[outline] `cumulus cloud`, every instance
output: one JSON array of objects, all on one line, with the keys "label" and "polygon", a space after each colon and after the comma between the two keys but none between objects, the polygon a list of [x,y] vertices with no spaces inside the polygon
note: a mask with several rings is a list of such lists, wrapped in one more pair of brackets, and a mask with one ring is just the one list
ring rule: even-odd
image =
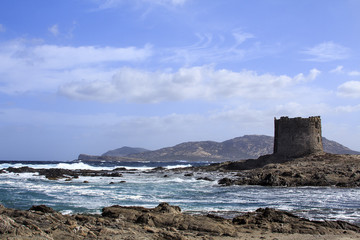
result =
[{"label": "cumulus cloud", "polygon": [[[44,44],[40,41],[31,41],[19,39],[0,44],[0,91],[11,94],[29,91],[55,91],[60,84],[71,81],[84,79],[91,80],[110,78],[114,73],[108,65],[112,66],[115,63],[132,63],[141,62],[152,55],[152,48],[149,44],[142,48],[132,47],[117,48],[115,47],[81,46],[78,47],[53,45]],[[110,71],[111,75],[107,76]]]},{"label": "cumulus cloud", "polygon": [[307,75],[309,76],[306,76],[302,73],[299,74],[294,77],[294,80],[297,82],[306,82],[315,80],[320,74],[322,72],[320,71],[319,70],[314,68],[315,69],[311,69],[309,74]]},{"label": "cumulus cloud", "polygon": [[349,49],[339,44],[337,44],[331,41],[327,42],[324,42],[313,47],[305,49],[302,53],[305,54],[312,56],[310,58],[306,59],[307,61],[322,62],[326,62],[345,59],[349,57]]},{"label": "cumulus cloud", "polygon": [[49,32],[55,36],[55,37],[59,35],[60,31],[59,32],[59,28],[57,24],[53,25],[52,26],[48,28]]},{"label": "cumulus cloud", "polygon": [[152,72],[129,68],[122,68],[112,77],[111,81],[100,81],[80,82],[76,81],[60,86],[59,93],[72,98],[86,100],[117,101],[125,101],[147,103],[154,103],[166,101],[178,101],[195,99],[210,100],[233,98],[258,99],[263,99],[278,98],[282,96],[281,92],[285,89],[296,84],[301,80],[308,79],[313,79],[318,75],[319,71],[315,69],[311,70],[308,76],[298,75],[293,78],[285,75],[259,74],[253,71],[245,70],[238,72],[222,69],[216,69],[212,66],[197,66],[199,67],[181,68],[175,72]]},{"label": "cumulus cloud", "polygon": [[338,95],[343,97],[356,98],[360,98],[360,81],[347,81],[339,86],[337,90],[338,90]]}]

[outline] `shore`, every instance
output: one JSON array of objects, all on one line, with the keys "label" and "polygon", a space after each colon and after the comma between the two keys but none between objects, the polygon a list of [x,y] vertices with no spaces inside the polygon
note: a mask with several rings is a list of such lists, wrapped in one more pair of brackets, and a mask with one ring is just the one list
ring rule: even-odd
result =
[{"label": "shore", "polygon": [[[317,154],[312,154],[296,158],[289,158],[273,155],[268,155],[262,156],[255,160],[251,160],[231,162],[227,162],[212,164],[208,166],[187,168],[189,172],[221,172],[229,176],[219,180],[219,184],[226,186],[233,185],[250,185],[273,186],[289,187],[312,186],[329,186],[353,188],[354,187],[360,187],[360,155],[339,154],[319,153]],[[178,171],[187,171],[184,169],[178,169]],[[230,173],[235,173],[235,175],[229,174]]]},{"label": "shore", "polygon": [[[241,161],[224,162],[211,164],[207,166],[170,169],[159,167],[144,172],[154,172],[163,173],[165,177],[168,172],[174,172],[188,176],[194,176],[194,172],[198,175],[197,180],[211,180],[220,173],[224,177],[217,182],[222,186],[239,185],[249,185],[272,186],[291,187],[314,186],[330,186],[351,188],[356,187],[360,187],[360,155],[340,154],[318,153],[295,158],[286,158],[281,156],[271,155],[265,155],[258,158]],[[36,169],[28,167],[22,167],[18,168],[10,167],[5,169],[0,169],[0,174],[5,172],[18,173],[37,173],[44,176],[50,180],[65,179],[69,181],[80,176],[87,176],[94,177],[98,176],[105,177],[121,177],[125,173],[133,173],[137,171],[136,169],[118,168],[111,170],[75,170],[54,168],[48,169]]]},{"label": "shore", "polygon": [[101,215],[78,214],[74,215],[64,215],[44,205],[34,206],[28,210],[18,210],[6,208],[0,205],[0,233],[1,239],[31,239],[35,240],[52,239],[56,240],[65,239],[128,239],[185,240],[200,239],[204,240],[237,239],[318,239],[334,240],[339,239],[360,239],[360,227],[341,221],[312,221],[298,217],[288,212],[269,208],[261,209],[238,216],[232,219],[226,219],[212,215],[203,216],[184,214],[179,207],[170,205],[166,203],[162,203],[154,208],[111,206],[103,208]]},{"label": "shore", "polygon": [[[178,207],[163,203],[154,208],[113,206],[102,208],[102,215],[86,214],[64,215],[44,205],[34,206],[28,210],[19,210],[6,208],[0,205],[0,239],[124,239],[177,239],[182,240],[201,239],[205,240],[236,239],[321,239],[325,240],[346,239],[360,239],[360,227],[343,221],[312,221],[298,217],[288,212],[269,208],[261,209],[228,219],[213,215],[192,215],[185,213]],[[292,186],[331,186],[351,188],[360,186],[360,155],[340,155],[321,153],[306,156],[294,159],[287,159],[272,155],[263,156],[256,160],[220,163],[202,167],[195,167],[176,169],[168,169],[160,167],[141,173],[146,174],[153,172],[164,178],[172,173],[194,178],[200,181],[210,181],[219,180],[218,184],[225,186],[235,185]],[[36,169],[28,167],[14,168],[9,168],[0,170],[0,172],[25,173],[37,173],[51,180],[77,181],[75,179],[83,176],[98,177],[106,177],[110,180],[125,174],[134,174],[135,169],[118,168],[111,170],[80,170],[58,169]]]}]

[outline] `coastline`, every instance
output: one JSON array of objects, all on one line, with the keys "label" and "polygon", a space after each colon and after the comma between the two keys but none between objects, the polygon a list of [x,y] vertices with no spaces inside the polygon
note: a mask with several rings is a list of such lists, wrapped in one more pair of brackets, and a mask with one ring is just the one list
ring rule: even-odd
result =
[{"label": "coastline", "polygon": [[[164,204],[154,208],[113,206],[104,208],[102,215],[90,214],[82,214],[64,215],[45,206],[35,207],[30,210],[19,210],[0,207],[0,231],[1,237],[12,239],[177,239],[183,240],[188,239],[278,239],[360,239],[360,230],[359,226],[343,221],[312,221],[296,216],[289,212],[268,208],[259,209],[253,212],[249,211],[239,216],[227,219],[212,214],[204,215],[197,215],[186,213],[182,213],[179,207]],[[211,182],[221,188],[234,185],[254,185],[287,187],[300,186],[324,186],[340,188],[355,188],[360,181],[359,155],[313,154],[294,159],[279,159],[273,156],[264,156],[256,160],[212,164],[208,166],[171,169],[160,167],[145,171],[137,172],[145,177],[155,173],[159,179],[171,179],[171,176],[181,176],[185,179],[191,178],[196,181]],[[116,168],[109,170],[59,169],[54,168],[46,169],[26,167],[2,169],[3,173],[11,171],[14,175],[24,173],[36,173],[44,177],[48,183],[73,183],[80,184],[81,177],[99,178],[104,177],[108,181],[121,180],[127,174],[135,176],[136,170],[124,168]],[[313,178],[315,173],[325,178]],[[109,186],[116,186],[116,182],[109,182]],[[302,171],[302,178],[298,176],[297,171]],[[312,182],[304,181],[312,178]],[[219,180],[219,176],[226,177]]]},{"label": "coastline", "polygon": [[231,219],[226,219],[212,215],[201,216],[184,214],[179,207],[170,205],[166,203],[162,203],[154,208],[113,206],[103,208],[101,215],[82,214],[70,215],[64,215],[44,205],[34,206],[28,210],[18,210],[6,208],[0,205],[0,233],[2,238],[9,239],[96,239],[154,239],[158,240],[167,239],[190,240],[205,239],[214,240],[227,239],[232,240],[239,239],[276,239],[280,240],[291,239],[360,239],[360,227],[343,221],[312,221],[295,216],[287,212],[269,208],[256,210]]}]

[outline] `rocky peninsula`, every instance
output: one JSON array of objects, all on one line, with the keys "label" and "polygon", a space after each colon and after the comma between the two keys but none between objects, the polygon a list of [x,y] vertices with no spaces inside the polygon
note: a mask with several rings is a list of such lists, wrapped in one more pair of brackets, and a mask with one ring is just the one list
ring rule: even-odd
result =
[{"label": "rocky peninsula", "polygon": [[307,186],[323,186],[346,187],[360,187],[360,155],[333,154],[325,153],[317,153],[295,158],[282,158],[275,155],[269,155],[263,156],[255,160],[251,160],[219,163],[201,167],[182,169],[177,169],[174,171],[197,172],[220,172],[227,176],[219,180],[219,184],[226,186],[233,185],[251,185],[274,186],[292,187]]}]

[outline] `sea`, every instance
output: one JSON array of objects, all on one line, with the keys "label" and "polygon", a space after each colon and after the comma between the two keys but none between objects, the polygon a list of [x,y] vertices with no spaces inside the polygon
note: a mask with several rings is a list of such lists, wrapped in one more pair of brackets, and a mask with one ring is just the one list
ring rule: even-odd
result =
[{"label": "sea", "polygon": [[[110,170],[122,167],[126,168],[122,177],[81,177],[68,181],[64,179],[56,180],[49,180],[42,176],[32,173],[12,173],[6,172],[0,174],[0,203],[6,207],[18,209],[28,209],[34,205],[44,204],[64,214],[86,213],[93,214],[100,214],[103,207],[115,205],[130,206],[156,207],[159,203],[166,202],[170,204],[179,206],[183,212],[193,214],[213,214],[227,218],[231,218],[256,209],[269,207],[288,211],[298,216],[314,220],[341,220],[360,225],[360,188],[312,187],[275,187],[253,186],[221,186],[216,182],[224,177],[223,173],[195,173],[191,176],[185,176],[184,172],[168,171],[150,171],[154,168],[161,167],[168,169],[195,166],[207,165],[207,162],[194,162],[190,163],[185,161],[167,162],[68,162],[43,161],[0,161],[0,169],[11,167],[52,168],[74,169]],[[206,176],[215,181],[198,180],[198,178]]]}]

